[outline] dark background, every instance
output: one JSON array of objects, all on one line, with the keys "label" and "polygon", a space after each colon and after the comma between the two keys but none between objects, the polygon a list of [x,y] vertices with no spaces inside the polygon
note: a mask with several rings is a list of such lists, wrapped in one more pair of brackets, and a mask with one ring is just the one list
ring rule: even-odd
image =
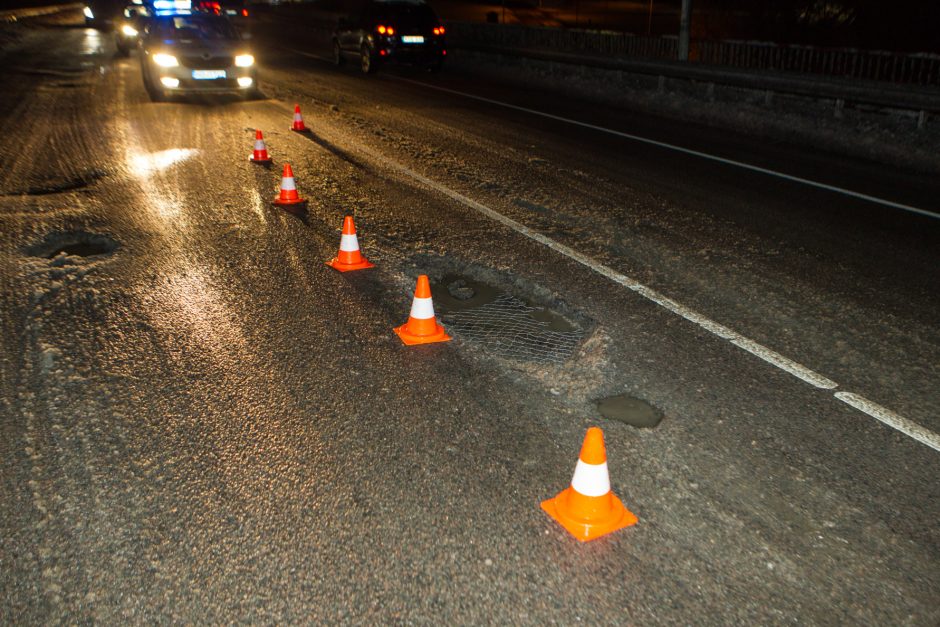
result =
[{"label": "dark background", "polygon": [[[734,39],[909,52],[940,52],[940,1],[930,0],[691,0],[694,13],[692,31],[694,39]],[[523,23],[538,23],[538,16],[544,16],[543,25],[619,30],[643,34],[649,32],[654,35],[677,34],[680,0],[652,0],[653,19],[647,21],[649,3],[644,0],[620,3],[614,0],[431,0],[430,4],[447,20],[449,9],[474,5],[521,11],[534,10]],[[57,4],[54,0],[0,0],[0,9]],[[477,16],[482,21],[485,10],[474,14],[459,10],[456,14]]]}]

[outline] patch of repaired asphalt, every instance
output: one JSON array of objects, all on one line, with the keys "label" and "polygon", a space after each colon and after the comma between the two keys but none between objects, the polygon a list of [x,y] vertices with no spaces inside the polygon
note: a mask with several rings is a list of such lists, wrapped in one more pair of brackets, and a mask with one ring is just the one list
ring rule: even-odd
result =
[{"label": "patch of repaired asphalt", "polygon": [[656,428],[662,420],[662,413],[646,401],[623,394],[597,400],[596,402],[599,413],[606,418],[632,426],[640,428]]}]

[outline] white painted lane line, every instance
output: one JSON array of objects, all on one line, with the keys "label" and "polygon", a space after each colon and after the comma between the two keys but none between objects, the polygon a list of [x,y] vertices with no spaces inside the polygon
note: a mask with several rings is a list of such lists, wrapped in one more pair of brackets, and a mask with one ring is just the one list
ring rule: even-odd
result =
[{"label": "white painted lane line", "polygon": [[326,57],[316,54],[291,48],[281,47],[285,50],[303,56],[329,62],[333,62],[333,58]]},{"label": "white painted lane line", "polygon": [[807,179],[762,167],[648,138],[520,106],[415,80],[394,76],[396,80],[422,86],[431,89],[546,118],[671,150],[782,179],[877,204],[933,218],[940,218],[940,213],[916,207],[813,180]]},{"label": "white painted lane line", "polygon": [[869,415],[898,431],[940,452],[940,435],[930,431],[890,410],[868,400],[856,394],[848,392],[836,392],[835,397],[856,409]]}]

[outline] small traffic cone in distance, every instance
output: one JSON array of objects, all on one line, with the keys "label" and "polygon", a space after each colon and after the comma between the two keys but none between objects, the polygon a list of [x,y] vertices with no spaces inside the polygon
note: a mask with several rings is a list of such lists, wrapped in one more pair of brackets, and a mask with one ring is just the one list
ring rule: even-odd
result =
[{"label": "small traffic cone in distance", "polygon": [[250,159],[252,162],[260,164],[267,164],[272,163],[267,151],[262,132],[260,129],[256,129],[256,135],[253,153]]},{"label": "small traffic cone in distance", "polygon": [[361,254],[359,246],[354,223],[352,216],[345,216],[342,229],[341,239],[338,256],[325,263],[330,266],[339,271],[344,272],[370,268],[375,267]]},{"label": "small traffic cone in distance", "polygon": [[553,498],[542,502],[541,507],[579,541],[585,542],[638,523],[637,517],[625,507],[618,497],[611,492],[603,434],[599,427],[591,427],[587,432],[570,486]]},{"label": "small traffic cone in distance", "polygon": [[304,204],[306,200],[300,197],[297,191],[291,165],[285,164],[283,169],[282,180],[279,192],[279,196],[272,202],[276,205],[289,206]]},{"label": "small traffic cone in distance", "polygon": [[299,104],[295,104],[295,106],[292,125],[290,130],[297,132],[303,132],[308,131],[304,124]]},{"label": "small traffic cone in distance", "polygon": [[428,275],[419,275],[408,323],[394,329],[395,332],[406,345],[414,345],[448,341],[452,338],[446,334],[445,330],[438,322],[435,317]]}]

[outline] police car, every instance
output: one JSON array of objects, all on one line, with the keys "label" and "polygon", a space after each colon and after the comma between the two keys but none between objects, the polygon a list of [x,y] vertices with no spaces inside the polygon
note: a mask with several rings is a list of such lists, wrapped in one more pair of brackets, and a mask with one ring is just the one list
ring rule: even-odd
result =
[{"label": "police car", "polygon": [[226,17],[210,12],[193,11],[188,0],[154,0],[153,13],[141,35],[141,61],[144,83],[152,99],[158,101],[177,94],[181,95],[199,93],[239,93],[247,96],[258,94],[256,62],[250,47],[235,27]]}]

